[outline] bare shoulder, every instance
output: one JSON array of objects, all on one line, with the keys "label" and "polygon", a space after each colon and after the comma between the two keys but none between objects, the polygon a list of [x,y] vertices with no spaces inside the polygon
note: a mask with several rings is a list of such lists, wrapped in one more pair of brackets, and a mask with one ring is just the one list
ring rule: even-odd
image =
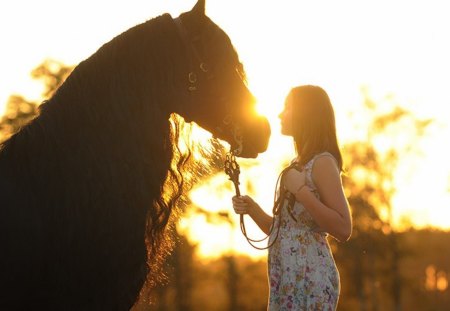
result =
[{"label": "bare shoulder", "polygon": [[331,154],[327,153],[324,153],[320,155],[315,159],[314,164],[312,170],[313,177],[317,176],[317,177],[321,176],[340,175],[340,172],[338,166],[337,161]]},{"label": "bare shoulder", "polygon": [[348,206],[343,188],[340,171],[336,159],[330,154],[325,153],[316,158],[312,170],[312,178],[317,188],[322,202],[329,207],[342,212],[343,214],[348,208]]}]

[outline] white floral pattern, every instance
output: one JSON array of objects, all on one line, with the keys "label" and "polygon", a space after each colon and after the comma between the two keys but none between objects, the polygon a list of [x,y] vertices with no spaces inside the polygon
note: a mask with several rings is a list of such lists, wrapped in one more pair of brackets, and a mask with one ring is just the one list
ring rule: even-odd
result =
[{"label": "white floral pattern", "polygon": [[[270,292],[268,310],[273,311],[295,310],[308,311],[324,310],[329,311],[336,310],[340,288],[339,274],[328,243],[326,233],[317,231],[318,227],[308,212],[299,202],[295,202],[291,216],[286,208],[288,204],[286,200],[280,214],[275,220],[275,226],[269,240],[269,246],[277,234],[277,228],[280,221],[280,228],[277,239],[268,252],[268,267]],[[315,195],[319,197],[311,175],[314,162],[318,157],[325,155],[333,156],[328,153],[322,153],[317,155],[305,165],[306,183],[314,191]]]}]

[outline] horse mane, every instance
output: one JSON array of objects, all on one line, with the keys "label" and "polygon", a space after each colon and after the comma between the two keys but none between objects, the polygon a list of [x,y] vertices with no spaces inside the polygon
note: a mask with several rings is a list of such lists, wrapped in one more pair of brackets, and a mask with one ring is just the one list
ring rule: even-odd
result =
[{"label": "horse mane", "polygon": [[[62,299],[80,290],[80,304],[86,294],[85,301],[100,299],[97,306],[113,305],[129,308],[145,281],[154,284],[160,274],[158,268],[166,254],[171,250],[171,240],[167,235],[167,226],[177,215],[177,203],[191,184],[183,175],[193,164],[190,150],[180,150],[179,141],[184,127],[181,119],[167,112],[178,102],[171,94],[179,93],[179,84],[172,82],[184,72],[182,43],[169,15],[163,15],[129,29],[111,40],[90,57],[79,64],[52,97],[41,105],[39,115],[0,146],[0,168],[9,175],[13,195],[2,198],[4,205],[12,206],[20,194],[27,194],[24,198],[36,217],[34,225],[23,228],[24,239],[17,238],[14,243],[24,243],[24,256],[41,264],[42,273],[32,278],[26,275],[30,270],[16,270],[25,285],[44,297],[46,286],[57,288]],[[40,221],[51,225],[43,228]]]}]

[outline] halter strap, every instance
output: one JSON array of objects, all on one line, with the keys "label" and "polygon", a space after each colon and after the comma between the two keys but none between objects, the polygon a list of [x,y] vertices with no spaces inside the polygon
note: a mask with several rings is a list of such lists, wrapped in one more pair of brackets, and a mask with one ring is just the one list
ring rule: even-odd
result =
[{"label": "halter strap", "polygon": [[192,92],[197,90],[196,84],[197,80],[197,76],[195,68],[195,62],[197,62],[199,67],[202,72],[207,73],[209,68],[207,64],[201,58],[200,54],[195,46],[182,22],[180,17],[176,17],[178,18],[173,19],[176,26],[179,34],[187,50],[187,55],[189,63],[189,69],[188,80],[190,84],[188,90]]},{"label": "halter strap", "polygon": [[[188,32],[184,26],[180,17],[178,17],[173,19],[179,34],[186,48],[187,56],[189,65],[188,82],[188,91],[191,92],[197,91],[197,72],[199,67],[201,73],[205,74],[207,80],[214,78],[214,74],[208,65],[203,60]],[[232,135],[237,147],[233,151],[234,155],[239,156],[241,153],[243,148],[242,135],[242,130],[235,123],[231,115],[228,111],[227,114],[222,121],[222,124],[217,125],[218,128],[226,127],[231,128]],[[221,99],[227,106],[228,103]]]},{"label": "halter strap", "polygon": [[[190,63],[192,60],[192,56],[194,56],[195,60],[199,62],[198,63],[202,64],[203,62],[197,50],[190,39],[190,37],[183,24],[180,17],[174,18],[174,22],[177,28],[183,42],[188,50],[188,56],[189,54]],[[192,61],[191,66],[193,63]]]}]

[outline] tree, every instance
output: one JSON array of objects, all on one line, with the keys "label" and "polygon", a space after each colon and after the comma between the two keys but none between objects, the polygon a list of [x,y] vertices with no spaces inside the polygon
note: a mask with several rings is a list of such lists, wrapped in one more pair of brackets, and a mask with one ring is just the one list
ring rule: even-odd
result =
[{"label": "tree", "polygon": [[68,76],[73,69],[73,67],[54,60],[48,59],[31,71],[31,74],[34,79],[43,81],[44,86],[44,90],[42,94],[42,98],[38,101],[31,101],[20,95],[15,94],[10,96],[6,104],[6,113],[0,120],[0,142],[4,141],[19,130],[24,125],[37,116],[39,104],[44,100],[50,98],[52,95]]},{"label": "tree", "polygon": [[[401,294],[402,288],[405,284],[400,274],[399,261],[411,252],[400,245],[398,230],[394,224],[392,200],[395,190],[395,173],[400,155],[404,157],[418,152],[413,146],[416,140],[423,135],[431,120],[420,120],[414,117],[411,112],[391,103],[389,112],[379,112],[380,103],[376,103],[365,93],[366,98],[364,107],[369,120],[365,140],[352,142],[345,145],[343,149],[347,172],[343,179],[345,188],[352,211],[353,221],[353,235],[349,242],[342,244],[334,244],[336,259],[342,271],[344,283],[343,295],[357,297],[356,301],[342,297],[341,301],[349,305],[343,309],[380,310],[381,300],[388,301],[393,310],[401,310]],[[400,127],[403,135],[400,143],[396,136]]]},{"label": "tree", "polygon": [[4,116],[0,119],[0,142],[5,140],[15,133],[24,125],[34,118],[38,114],[37,104],[34,102],[26,100],[25,98],[19,95],[11,95],[8,100],[6,107],[6,112]]}]

